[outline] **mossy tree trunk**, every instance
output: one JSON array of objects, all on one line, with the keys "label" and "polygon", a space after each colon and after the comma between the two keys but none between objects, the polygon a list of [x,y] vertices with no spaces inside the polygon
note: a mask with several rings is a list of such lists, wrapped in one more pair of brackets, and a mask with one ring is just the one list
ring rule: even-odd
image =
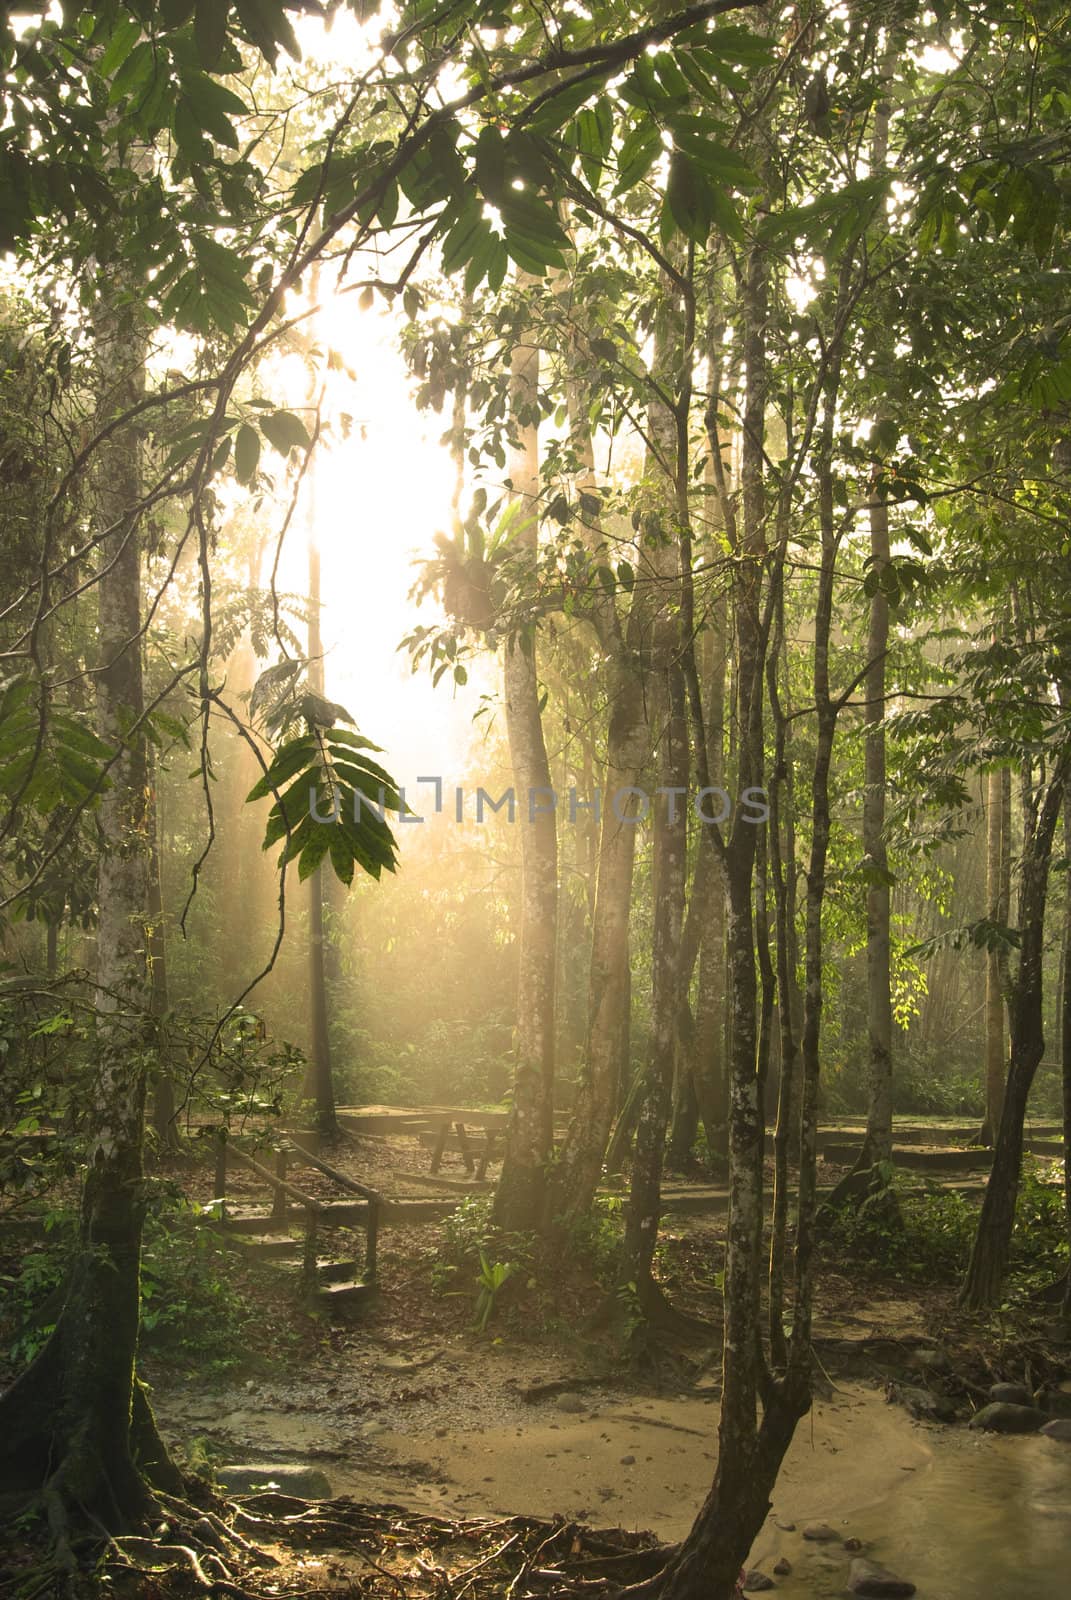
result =
[{"label": "mossy tree trunk", "polygon": [[1030,773],[1024,774],[1024,835],[1018,904],[1019,946],[1018,966],[1012,986],[1011,1021],[1011,1053],[991,1171],[988,1179],[961,1299],[969,1309],[983,1309],[999,1301],[1009,1258],[1022,1163],[1024,1124],[1029,1094],[1044,1048],[1043,1015],[1043,973],[1044,929],[1051,851],[1071,759],[1065,752],[1037,796],[1032,793]]},{"label": "mossy tree trunk", "polygon": [[[144,1023],[150,1008],[146,931],[151,845],[143,712],[139,506],[141,495],[140,441],[132,428],[119,428],[96,452],[95,511],[101,533],[97,687],[98,733],[120,752],[98,810],[102,845],[98,876],[97,1011],[94,1076],[86,1102],[87,1149],[79,1235],[56,1328],[38,1356],[0,1400],[0,1487],[42,1494],[58,1544],[65,1545],[68,1519],[81,1516],[113,1531],[137,1521],[151,1503],[143,1472],[151,1456],[153,1473],[174,1486],[178,1478],[157,1438],[144,1392],[134,1379],[140,1308],[140,1256],[146,1197],[143,1163],[144,1122],[151,1033]],[[95,319],[100,425],[129,409],[143,393],[145,342],[137,326],[137,301],[115,293]]]}]

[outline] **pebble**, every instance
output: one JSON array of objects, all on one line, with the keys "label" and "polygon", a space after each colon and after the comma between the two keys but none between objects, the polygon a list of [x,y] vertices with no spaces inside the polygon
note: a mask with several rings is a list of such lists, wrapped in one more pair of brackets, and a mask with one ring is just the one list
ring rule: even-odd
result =
[{"label": "pebble", "polygon": [[576,1394],[564,1393],[556,1399],[556,1408],[561,1412],[569,1414],[579,1414],[585,1409],[582,1401]]},{"label": "pebble", "polygon": [[1041,1434],[1050,1439],[1067,1444],[1071,1444],[1071,1419],[1061,1417],[1048,1422],[1040,1429]]},{"label": "pebble", "polygon": [[840,1536],[828,1523],[817,1523],[805,1526],[802,1535],[805,1540],[822,1543],[840,1540]]},{"label": "pebble", "polygon": [[857,1552],[863,1550],[863,1543],[858,1537],[848,1537],[843,1542],[843,1546],[846,1551],[853,1552]]},{"label": "pebble", "polygon": [[852,1561],[849,1574],[848,1592],[860,1596],[871,1597],[875,1600],[896,1600],[900,1597],[910,1597],[916,1593],[916,1585],[909,1580],[903,1579],[877,1564],[862,1558],[857,1558]]},{"label": "pebble", "polygon": [[629,1454],[620,1458],[620,1464],[624,1466],[631,1466],[635,1464],[637,1458],[633,1455]]},{"label": "pebble", "polygon": [[775,1588],[775,1584],[770,1577],[756,1569],[747,1572],[742,1587],[745,1593],[767,1591]]}]

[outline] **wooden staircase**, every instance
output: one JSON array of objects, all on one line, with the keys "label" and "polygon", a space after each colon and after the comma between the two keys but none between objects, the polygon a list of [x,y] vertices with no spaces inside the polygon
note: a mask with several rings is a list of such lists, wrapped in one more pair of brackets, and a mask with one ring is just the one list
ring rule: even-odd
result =
[{"label": "wooden staircase", "polygon": [[[367,1303],[375,1293],[377,1246],[383,1201],[379,1193],[349,1177],[290,1139],[276,1147],[274,1173],[221,1134],[216,1139],[214,1202],[208,1221],[225,1235],[229,1244],[245,1258],[275,1270],[294,1285],[300,1297],[338,1319],[350,1317]],[[236,1164],[254,1173],[270,1191],[271,1207],[235,1203],[227,1198],[227,1166]],[[347,1194],[344,1201],[324,1201],[304,1192],[290,1180],[293,1167],[311,1166]]]}]

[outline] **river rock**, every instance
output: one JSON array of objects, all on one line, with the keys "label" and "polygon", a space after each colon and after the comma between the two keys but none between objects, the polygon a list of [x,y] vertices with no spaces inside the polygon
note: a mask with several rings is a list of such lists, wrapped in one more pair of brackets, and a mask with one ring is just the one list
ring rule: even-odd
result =
[{"label": "river rock", "polygon": [[771,1577],[756,1569],[747,1572],[742,1585],[744,1593],[768,1591],[776,1587]]},{"label": "river rock", "polygon": [[1071,1393],[1059,1388],[1046,1388],[1038,1391],[1034,1398],[1034,1403],[1042,1408],[1052,1417],[1064,1419],[1071,1419]]},{"label": "river rock", "polygon": [[840,1536],[831,1526],[825,1523],[818,1523],[805,1525],[802,1535],[805,1540],[822,1543],[833,1542],[839,1542]]},{"label": "river rock", "polygon": [[1071,1444],[1071,1418],[1060,1417],[1045,1423],[1039,1431],[1046,1437],[1058,1442]]},{"label": "river rock", "polygon": [[970,1428],[1009,1434],[1036,1432],[1048,1421],[1045,1413],[1034,1407],[1015,1403],[995,1402],[981,1409],[970,1421]]},{"label": "river rock", "polygon": [[1003,1382],[992,1385],[988,1391],[989,1399],[994,1402],[1029,1407],[1034,1406],[1034,1398],[1030,1391],[1025,1385]]},{"label": "river rock", "polygon": [[893,1600],[897,1597],[910,1597],[916,1593],[916,1585],[910,1581],[897,1576],[878,1564],[858,1556],[851,1562],[848,1586],[849,1593],[861,1596],[872,1597],[876,1600]]},{"label": "river rock", "polygon": [[957,1421],[957,1412],[954,1403],[945,1396],[935,1395],[922,1388],[904,1385],[898,1388],[897,1397],[911,1415],[920,1420],[932,1421],[945,1423]]},{"label": "river rock", "polygon": [[952,1362],[945,1352],[937,1349],[925,1348],[914,1351],[910,1358],[910,1365],[919,1370],[947,1374],[952,1371]]},{"label": "river rock", "polygon": [[331,1496],[331,1486],[327,1477],[320,1469],[307,1465],[291,1463],[225,1464],[215,1469],[216,1480],[225,1491],[235,1494],[248,1494],[273,1490],[302,1499],[325,1499]]}]

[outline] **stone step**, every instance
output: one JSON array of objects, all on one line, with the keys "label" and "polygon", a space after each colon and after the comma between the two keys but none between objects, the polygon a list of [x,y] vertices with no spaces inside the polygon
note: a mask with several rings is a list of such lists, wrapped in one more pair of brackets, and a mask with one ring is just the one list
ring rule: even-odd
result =
[{"label": "stone step", "polygon": [[340,1281],[322,1284],[317,1293],[318,1303],[325,1308],[330,1316],[347,1317],[355,1314],[369,1303],[375,1292],[373,1285],[348,1278]]},{"label": "stone step", "polygon": [[279,1259],[300,1260],[301,1249],[299,1240],[289,1235],[250,1233],[241,1232],[228,1239],[228,1245],[247,1259],[260,1260],[275,1260]]}]

